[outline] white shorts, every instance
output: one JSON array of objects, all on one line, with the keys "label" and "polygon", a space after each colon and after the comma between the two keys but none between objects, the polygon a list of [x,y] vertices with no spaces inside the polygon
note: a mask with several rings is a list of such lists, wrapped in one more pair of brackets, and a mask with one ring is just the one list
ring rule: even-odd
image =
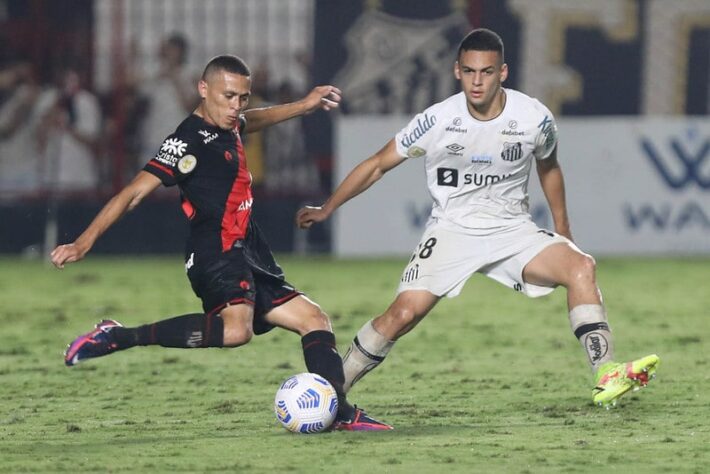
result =
[{"label": "white shorts", "polygon": [[554,287],[532,285],[524,281],[522,274],[524,267],[545,248],[555,243],[572,243],[568,239],[560,235],[540,228],[531,221],[524,221],[520,224],[492,234],[483,236],[461,233],[444,226],[434,218],[428,224],[423,236],[401,277],[398,293],[409,290],[426,290],[438,296],[455,297],[460,293],[466,281],[476,272],[481,273],[505,285],[530,297],[540,297],[553,291]]}]

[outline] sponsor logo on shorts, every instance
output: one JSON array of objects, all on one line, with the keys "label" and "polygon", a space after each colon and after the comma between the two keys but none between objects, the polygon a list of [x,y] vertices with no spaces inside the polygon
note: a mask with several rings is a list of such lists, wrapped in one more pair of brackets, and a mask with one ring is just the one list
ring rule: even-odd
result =
[{"label": "sponsor logo on shorts", "polygon": [[408,268],[404,273],[401,279],[401,281],[405,283],[417,280],[419,276],[419,264],[414,264],[413,266]]},{"label": "sponsor logo on shorts", "polygon": [[189,269],[193,267],[194,263],[194,253],[195,252],[191,253],[188,259],[185,264],[185,268],[186,272],[190,270]]}]

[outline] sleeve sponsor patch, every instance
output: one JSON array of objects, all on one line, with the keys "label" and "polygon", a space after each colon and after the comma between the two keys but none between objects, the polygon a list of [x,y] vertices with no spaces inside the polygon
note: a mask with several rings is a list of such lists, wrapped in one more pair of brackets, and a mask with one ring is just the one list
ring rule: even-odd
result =
[{"label": "sleeve sponsor patch", "polygon": [[174,136],[171,136],[165,139],[159,150],[153,159],[149,161],[144,170],[152,173],[159,177],[165,186],[170,186],[175,185],[184,175],[194,170],[197,164],[197,160],[194,154],[185,154],[190,147],[188,142]]}]

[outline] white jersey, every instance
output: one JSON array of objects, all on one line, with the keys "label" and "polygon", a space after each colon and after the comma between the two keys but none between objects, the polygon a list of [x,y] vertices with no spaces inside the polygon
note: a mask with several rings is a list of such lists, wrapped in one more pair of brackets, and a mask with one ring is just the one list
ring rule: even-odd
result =
[{"label": "white jersey", "polygon": [[418,115],[395,136],[397,151],[401,156],[412,158],[424,157],[428,188],[433,199],[432,216],[464,232],[486,235],[524,220],[530,220],[527,187],[533,159],[542,160],[550,156],[557,143],[557,128],[553,115],[541,102],[518,91],[505,89],[506,105],[499,116],[489,121],[479,121],[468,113],[466,97],[462,92],[430,107]]}]

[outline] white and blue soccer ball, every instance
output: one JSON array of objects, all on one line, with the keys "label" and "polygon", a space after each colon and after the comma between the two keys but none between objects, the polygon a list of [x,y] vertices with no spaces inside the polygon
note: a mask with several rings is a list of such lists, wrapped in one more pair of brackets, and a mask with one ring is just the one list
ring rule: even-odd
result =
[{"label": "white and blue soccer ball", "polygon": [[302,373],[290,377],[283,382],[276,394],[274,405],[276,417],[287,430],[297,433],[314,433],[321,432],[329,428],[334,421],[338,410],[338,400],[336,392],[332,385],[321,376],[311,373]]}]

